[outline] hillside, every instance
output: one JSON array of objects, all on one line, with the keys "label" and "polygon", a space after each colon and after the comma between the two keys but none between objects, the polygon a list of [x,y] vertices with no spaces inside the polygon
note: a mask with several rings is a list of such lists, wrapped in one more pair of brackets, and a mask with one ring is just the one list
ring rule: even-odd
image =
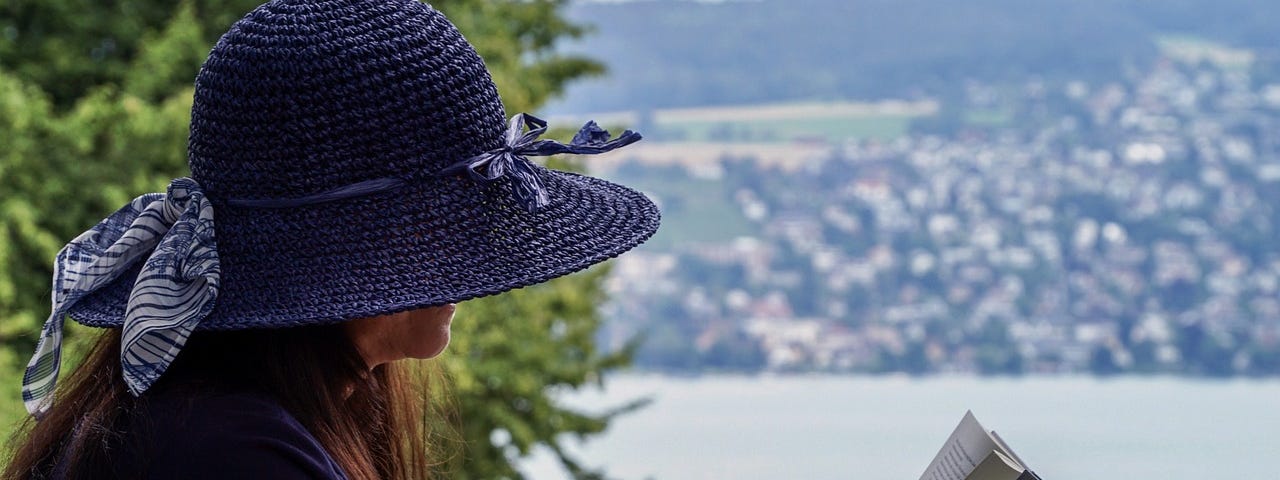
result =
[{"label": "hillside", "polygon": [[[1192,1],[1050,0],[1030,2],[1015,0],[766,0],[755,2],[701,2],[657,0],[614,3],[579,3],[570,8],[570,17],[596,25],[596,33],[564,47],[566,51],[584,51],[610,64],[611,76],[571,86],[563,100],[551,108],[556,113],[789,101],[887,98],[951,97],[966,80],[986,82],[1021,81],[1030,76],[1099,80],[1114,78],[1128,66],[1146,64],[1157,55],[1156,37],[1173,34],[1200,37],[1257,51],[1262,62],[1270,66],[1279,58],[1280,30],[1273,28],[1280,16],[1280,4],[1263,0]],[[1276,68],[1263,65],[1259,72],[1266,77]]]}]

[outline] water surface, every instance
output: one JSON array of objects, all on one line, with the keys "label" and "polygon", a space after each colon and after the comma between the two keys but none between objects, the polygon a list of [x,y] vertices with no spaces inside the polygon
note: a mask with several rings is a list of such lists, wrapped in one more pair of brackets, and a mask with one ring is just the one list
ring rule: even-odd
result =
[{"label": "water surface", "polygon": [[[642,396],[651,396],[655,402],[641,411],[617,419],[608,433],[577,448],[586,464],[606,467],[611,476],[630,479],[917,479],[967,408],[986,426],[998,432],[1045,480],[1077,480],[1123,478],[1158,478],[1166,480],[1226,478],[1280,478],[1280,381],[1235,380],[1219,381],[1167,378],[1127,378],[1043,377],[1022,379],[857,377],[833,376],[752,377],[712,376],[689,378],[635,375],[610,378],[606,390],[570,395],[566,401],[594,411]],[[526,463],[525,471],[536,479],[565,477],[545,451]]]}]

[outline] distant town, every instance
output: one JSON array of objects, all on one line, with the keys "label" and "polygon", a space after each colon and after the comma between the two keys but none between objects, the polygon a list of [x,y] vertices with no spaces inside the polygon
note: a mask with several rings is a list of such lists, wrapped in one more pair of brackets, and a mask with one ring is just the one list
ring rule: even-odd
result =
[{"label": "distant town", "polygon": [[[764,138],[730,124],[701,130],[727,145],[720,157],[678,164],[619,156],[610,174],[641,186],[663,206],[664,229],[652,243],[612,264],[606,340],[613,347],[642,334],[637,363],[642,368],[669,371],[786,371],[1020,374],[1067,373],[1167,373],[1212,376],[1280,376],[1280,86],[1251,78],[1247,54],[1174,45],[1183,49],[1112,82],[1031,80],[1015,86],[965,82],[954,99],[938,99],[937,112],[907,119],[902,135],[837,138],[829,134]],[[755,141],[766,151],[800,151],[786,162],[765,161],[750,154]]]}]

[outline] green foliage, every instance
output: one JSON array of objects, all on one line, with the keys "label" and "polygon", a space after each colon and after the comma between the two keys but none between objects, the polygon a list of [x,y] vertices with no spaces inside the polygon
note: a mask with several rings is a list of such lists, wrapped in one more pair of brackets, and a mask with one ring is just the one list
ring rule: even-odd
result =
[{"label": "green foliage", "polygon": [[[7,426],[23,416],[18,380],[48,310],[52,259],[63,244],[139,194],[162,190],[171,178],[186,175],[185,154],[193,78],[217,35],[256,4],[258,0],[161,2],[157,1],[15,0],[0,6],[0,273],[0,426]],[[638,406],[634,403],[600,415],[577,412],[559,405],[555,393],[602,381],[605,374],[629,363],[632,348],[610,354],[595,350],[594,335],[601,321],[594,307],[604,298],[601,283],[607,267],[598,267],[584,273],[460,306],[453,344],[441,361],[450,377],[465,444],[463,453],[446,460],[459,478],[519,478],[514,462],[540,444],[553,450],[576,478],[600,477],[563,452],[559,440],[566,434],[583,437],[603,431],[612,416]],[[441,0],[434,5],[453,19],[486,59],[509,112],[529,111],[562,91],[568,81],[602,72],[600,64],[581,57],[556,55],[551,49],[559,39],[581,36],[585,29],[560,17],[564,0]],[[75,358],[84,329],[71,327],[69,358]]]},{"label": "green foliage", "polygon": [[553,50],[557,42],[582,36],[587,30],[582,26],[568,22],[560,12],[569,0],[440,0],[430,3],[448,16],[485,60],[510,114],[527,111],[562,93],[567,83],[575,79],[602,74],[604,70],[602,65],[585,57],[559,54]]},{"label": "green foliage", "polygon": [[[168,85],[171,93],[190,84],[204,56],[218,36],[235,21],[261,2],[257,0],[189,0],[182,2],[155,0],[127,0],[107,2],[88,0],[7,0],[0,8],[0,67],[10,71],[19,78],[43,89],[57,106],[64,107],[73,104],[87,91],[105,84],[121,85],[134,72],[148,72],[138,69],[139,52],[159,41],[176,41],[176,37],[161,40],[167,26],[179,28],[199,37],[200,52],[195,56],[174,56],[158,73],[176,72],[163,80],[175,80]],[[185,10],[188,16],[175,18],[175,12]]]},{"label": "green foliage", "polygon": [[468,449],[465,458],[454,459],[458,478],[486,479],[520,477],[509,460],[528,454],[535,445],[544,445],[556,453],[570,472],[583,479],[599,476],[565,454],[559,440],[563,434],[573,434],[580,438],[603,431],[611,417],[640,405],[632,404],[596,417],[560,407],[551,394],[603,382],[601,374],[627,364],[632,349],[603,355],[595,349],[593,339],[600,322],[593,307],[604,299],[598,286],[608,269],[594,268],[578,276],[475,301],[460,307],[453,325],[454,338],[450,354],[440,358],[452,378]]}]

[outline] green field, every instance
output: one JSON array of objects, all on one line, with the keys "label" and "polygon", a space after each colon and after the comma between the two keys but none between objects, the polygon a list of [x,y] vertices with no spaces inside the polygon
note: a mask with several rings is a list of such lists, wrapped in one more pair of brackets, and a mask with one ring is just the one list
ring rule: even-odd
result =
[{"label": "green field", "polygon": [[1256,59],[1256,54],[1248,49],[1238,48],[1195,35],[1174,34],[1156,35],[1154,42],[1162,54],[1175,60],[1192,65],[1204,62],[1209,62],[1225,69],[1241,70],[1248,69]]},{"label": "green field", "polygon": [[755,225],[745,218],[726,190],[724,181],[700,179],[686,177],[672,178],[666,175],[645,176],[639,177],[628,176],[624,179],[614,179],[653,196],[661,203],[662,215],[662,225],[658,232],[648,243],[652,247],[662,250],[669,250],[675,247],[699,243],[725,243],[741,236],[750,235],[755,232]]},{"label": "green field", "polygon": [[913,117],[905,115],[863,115],[851,117],[783,119],[765,120],[683,121],[658,122],[656,126],[664,139],[706,142],[749,142],[762,143],[819,140],[834,142],[859,139],[891,139],[905,134]]},{"label": "green field", "polygon": [[1014,113],[1006,109],[976,109],[965,112],[963,118],[966,125],[981,127],[1005,127],[1010,125],[1014,117]]}]

